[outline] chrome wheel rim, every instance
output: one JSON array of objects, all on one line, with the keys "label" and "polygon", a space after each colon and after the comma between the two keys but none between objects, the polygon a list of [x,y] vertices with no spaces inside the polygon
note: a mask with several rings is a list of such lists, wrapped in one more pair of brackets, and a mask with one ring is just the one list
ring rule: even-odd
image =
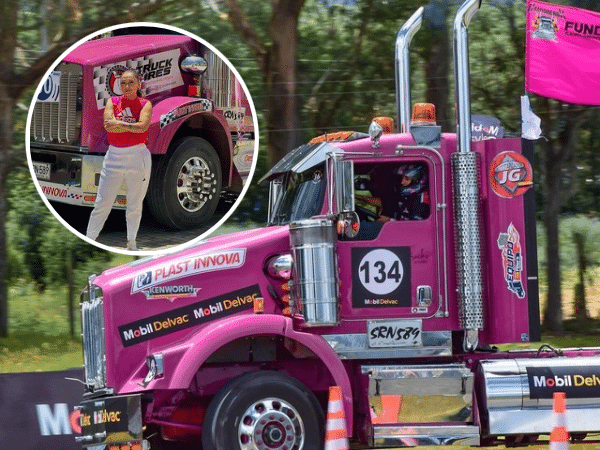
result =
[{"label": "chrome wheel rim", "polygon": [[241,450],[299,450],[303,448],[304,438],[304,425],[296,409],[284,400],[273,398],[267,398],[255,402],[242,414],[238,430],[238,439]]},{"label": "chrome wheel rim", "polygon": [[196,212],[217,195],[217,180],[216,175],[211,171],[207,161],[200,157],[191,157],[180,168],[177,179],[177,196],[179,203],[184,210],[188,212]]}]

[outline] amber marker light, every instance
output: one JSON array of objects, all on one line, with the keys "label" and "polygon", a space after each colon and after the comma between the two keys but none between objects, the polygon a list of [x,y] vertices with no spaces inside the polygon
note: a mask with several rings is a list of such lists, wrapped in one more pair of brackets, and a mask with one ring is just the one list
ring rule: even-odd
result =
[{"label": "amber marker light", "polygon": [[434,104],[430,103],[414,103],[412,111],[411,124],[418,125],[436,125],[436,117],[435,108]]}]

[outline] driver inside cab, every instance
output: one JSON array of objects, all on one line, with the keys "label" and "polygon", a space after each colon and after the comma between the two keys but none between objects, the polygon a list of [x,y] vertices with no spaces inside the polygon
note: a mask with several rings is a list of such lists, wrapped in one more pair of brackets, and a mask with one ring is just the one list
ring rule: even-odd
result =
[{"label": "driver inside cab", "polygon": [[367,220],[382,222],[387,222],[393,220],[422,220],[428,218],[430,213],[430,201],[427,171],[427,166],[423,164],[403,164],[395,167],[376,166],[368,174],[368,179],[359,180],[355,190],[364,192],[364,194],[356,194],[357,206],[357,211],[362,221]]}]

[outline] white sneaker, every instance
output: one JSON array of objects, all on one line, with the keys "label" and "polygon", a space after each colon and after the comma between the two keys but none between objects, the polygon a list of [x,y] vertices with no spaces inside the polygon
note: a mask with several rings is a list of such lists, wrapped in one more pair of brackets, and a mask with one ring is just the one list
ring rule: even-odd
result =
[{"label": "white sneaker", "polygon": [[135,240],[132,240],[127,242],[127,250],[134,251],[138,251],[137,245]]}]

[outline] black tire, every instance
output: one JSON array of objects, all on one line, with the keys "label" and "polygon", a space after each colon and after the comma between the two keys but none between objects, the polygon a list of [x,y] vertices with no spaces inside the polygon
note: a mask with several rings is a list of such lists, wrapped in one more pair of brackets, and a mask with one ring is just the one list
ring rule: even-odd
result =
[{"label": "black tire", "polygon": [[219,158],[214,148],[206,141],[198,137],[188,136],[172,144],[167,155],[161,157],[154,166],[146,199],[148,207],[156,220],[167,227],[177,229],[188,229],[200,226],[208,221],[214,214],[219,201],[222,184],[222,172]]},{"label": "black tire", "polygon": [[308,450],[324,448],[324,417],[323,410],[312,392],[297,380],[285,374],[272,371],[261,371],[246,374],[233,380],[222,388],[210,403],[206,413],[202,433],[202,450],[264,450],[284,448],[291,450]]}]

